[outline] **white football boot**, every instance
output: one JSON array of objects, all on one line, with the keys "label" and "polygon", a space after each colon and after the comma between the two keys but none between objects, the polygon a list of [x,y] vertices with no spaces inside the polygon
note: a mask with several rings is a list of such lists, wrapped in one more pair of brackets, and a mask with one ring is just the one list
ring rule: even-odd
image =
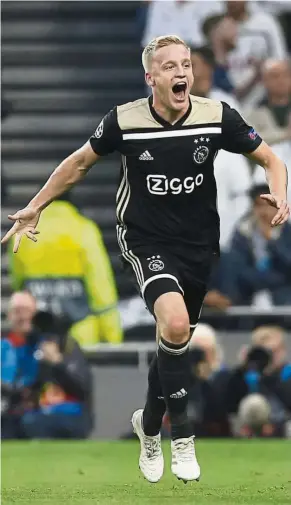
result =
[{"label": "white football boot", "polygon": [[161,435],[159,434],[155,436],[147,436],[144,432],[142,423],[143,409],[139,409],[133,413],[132,420],[133,429],[140,441],[141,450],[139,460],[139,467],[144,476],[149,482],[154,483],[158,482],[162,478],[164,467],[164,460],[161,445]]},{"label": "white football boot", "polygon": [[195,452],[194,441],[194,436],[187,438],[183,438],[172,441],[171,440],[172,463],[171,468],[172,472],[179,480],[183,480],[184,483],[195,480],[199,482],[200,476],[200,467],[197,461]]}]

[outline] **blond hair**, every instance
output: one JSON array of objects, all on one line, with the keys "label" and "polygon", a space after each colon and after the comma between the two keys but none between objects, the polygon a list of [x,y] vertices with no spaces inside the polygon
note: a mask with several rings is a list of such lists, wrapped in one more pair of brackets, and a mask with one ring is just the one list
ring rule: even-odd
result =
[{"label": "blond hair", "polygon": [[142,55],[142,62],[145,72],[148,72],[153,54],[159,49],[173,44],[179,45],[183,45],[185,48],[190,49],[187,45],[179,36],[175,35],[166,35],[157,37],[150,41],[144,49]]},{"label": "blond hair", "polygon": [[189,344],[190,350],[197,345],[195,344],[201,345],[205,344],[213,349],[215,357],[212,363],[211,362],[211,367],[212,371],[219,369],[223,362],[224,356],[222,348],[220,344],[216,333],[213,327],[207,324],[203,323],[199,323],[193,333]]},{"label": "blond hair", "polygon": [[285,333],[283,328],[279,326],[271,325],[263,325],[259,327],[258,327],[253,331],[252,336],[252,343],[255,345],[262,345],[266,344],[275,336],[279,337],[282,343],[283,342],[285,341]]}]

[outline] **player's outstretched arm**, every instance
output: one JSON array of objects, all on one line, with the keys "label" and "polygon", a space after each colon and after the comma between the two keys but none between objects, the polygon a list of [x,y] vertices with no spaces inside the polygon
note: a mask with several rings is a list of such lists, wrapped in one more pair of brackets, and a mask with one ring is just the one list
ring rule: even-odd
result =
[{"label": "player's outstretched arm", "polygon": [[87,143],[64,160],[54,171],[43,187],[24,209],[18,211],[13,215],[8,216],[11,221],[15,223],[2,239],[1,243],[6,243],[13,235],[15,237],[13,252],[17,252],[22,238],[25,234],[30,239],[36,242],[36,236],[39,232],[36,229],[40,216],[42,210],[46,208],[52,201],[81,180],[92,166],[99,158],[100,156],[93,151],[89,141]]},{"label": "player's outstretched arm", "polygon": [[261,195],[261,197],[278,210],[272,221],[272,226],[280,225],[287,221],[290,215],[290,206],[287,201],[287,194],[288,176],[286,167],[282,160],[277,156],[267,144],[263,141],[257,149],[247,155],[251,160],[260,165],[265,169],[267,181],[270,189],[270,194]]}]

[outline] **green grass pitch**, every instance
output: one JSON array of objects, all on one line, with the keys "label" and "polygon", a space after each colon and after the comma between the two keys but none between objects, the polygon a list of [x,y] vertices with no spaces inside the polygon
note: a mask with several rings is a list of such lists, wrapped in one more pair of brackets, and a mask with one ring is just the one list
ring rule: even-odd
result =
[{"label": "green grass pitch", "polygon": [[186,485],[174,478],[170,471],[169,441],[164,442],[166,469],[163,479],[157,484],[150,484],[141,477],[138,468],[139,445],[133,441],[107,442],[94,441],[78,442],[29,442],[25,443],[7,442],[2,444],[2,505],[37,505],[169,505],[287,505],[291,505],[291,441],[254,441],[198,441],[196,445],[199,459],[202,469],[202,477],[199,483],[193,482]]}]

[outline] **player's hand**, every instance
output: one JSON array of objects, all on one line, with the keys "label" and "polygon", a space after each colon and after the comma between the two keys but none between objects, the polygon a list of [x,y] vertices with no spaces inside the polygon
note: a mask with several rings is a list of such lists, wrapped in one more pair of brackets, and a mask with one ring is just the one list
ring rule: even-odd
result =
[{"label": "player's hand", "polygon": [[18,211],[13,215],[9,215],[8,218],[12,221],[14,221],[14,224],[10,230],[6,234],[1,241],[1,243],[5,243],[13,236],[15,236],[14,243],[13,251],[15,254],[18,250],[22,238],[25,234],[31,241],[37,242],[37,239],[35,235],[39,233],[36,229],[41,213],[30,207],[27,207],[23,209]]},{"label": "player's hand", "polygon": [[278,210],[271,223],[271,226],[276,226],[281,225],[287,221],[290,215],[290,206],[286,200],[279,199],[278,197],[270,194],[263,194],[259,196],[264,200],[267,201],[269,205],[270,205]]}]

